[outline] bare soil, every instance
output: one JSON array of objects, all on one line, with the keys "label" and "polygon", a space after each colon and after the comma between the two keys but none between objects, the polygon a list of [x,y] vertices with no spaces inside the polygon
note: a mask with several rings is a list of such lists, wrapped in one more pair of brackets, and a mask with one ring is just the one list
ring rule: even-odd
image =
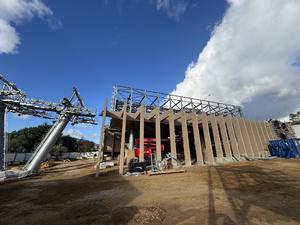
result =
[{"label": "bare soil", "polygon": [[275,160],[242,162],[212,167],[195,167],[190,169],[185,173],[171,174],[167,175],[130,177],[118,176],[116,168],[108,169],[101,173],[100,177],[95,178],[94,174],[93,161],[84,160],[64,163],[59,163],[53,167],[47,169],[38,176],[25,179],[21,181],[2,184],[0,186],[0,225],[29,225],[33,224],[42,225],[74,225],[121,224],[203,224],[216,225],[235,224],[240,225],[291,224],[300,224],[300,159],[276,159]]}]

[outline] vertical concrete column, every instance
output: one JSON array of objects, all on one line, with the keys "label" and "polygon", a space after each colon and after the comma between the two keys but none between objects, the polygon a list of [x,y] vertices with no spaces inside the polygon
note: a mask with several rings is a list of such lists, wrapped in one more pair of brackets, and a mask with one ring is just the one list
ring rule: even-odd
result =
[{"label": "vertical concrete column", "polygon": [[191,166],[190,148],[189,143],[188,131],[186,117],[186,113],[184,112],[182,112],[182,115],[180,120],[182,129],[183,143],[184,151],[185,165],[187,166]]},{"label": "vertical concrete column", "polygon": [[276,140],[277,139],[277,135],[275,133],[274,128],[272,123],[268,123],[268,125],[270,132],[272,140]]},{"label": "vertical concrete column", "polygon": [[252,127],[251,121],[249,120],[245,120],[245,126],[247,127],[249,138],[251,144],[252,150],[252,157],[258,157],[257,150],[258,149],[256,141]]},{"label": "vertical concrete column", "polygon": [[124,171],[124,162],[125,146],[125,142],[126,128],[127,110],[127,103],[125,103],[123,107],[122,123],[121,140],[120,152],[119,161],[119,174],[122,175],[123,175]]},{"label": "vertical concrete column", "polygon": [[201,143],[199,129],[198,125],[198,121],[197,116],[195,112],[193,112],[192,115],[192,120],[193,130],[194,140],[195,148],[196,152],[197,164],[202,165],[203,165],[203,159]]},{"label": "vertical concrete column", "polygon": [[100,169],[100,164],[103,160],[103,154],[102,150],[104,141],[105,125],[107,109],[107,99],[104,100],[103,109],[102,118],[102,122],[100,130],[99,144],[98,151],[98,162],[96,166],[96,177],[100,176],[99,175]]},{"label": "vertical concrete column", "polygon": [[[171,153],[173,157],[175,157],[177,159],[176,141],[175,136],[175,131],[174,116],[172,108],[171,110],[170,108],[168,120],[169,121],[169,125],[170,141]],[[172,158],[172,163],[173,167],[175,167],[177,166],[177,162],[173,159]]]},{"label": "vertical concrete column", "polygon": [[252,144],[253,157],[257,157],[259,156],[258,151],[258,146],[254,133],[252,126],[252,122],[249,120],[245,120],[246,126],[248,128],[248,132],[251,144]]},{"label": "vertical concrete column", "polygon": [[258,123],[259,127],[260,130],[264,141],[264,145],[267,146],[268,140],[268,138],[266,134],[264,128],[264,124],[263,126],[264,122],[262,121],[261,121]]},{"label": "vertical concrete column", "polygon": [[225,123],[227,126],[229,136],[231,147],[232,152],[234,157],[235,157],[239,158],[240,156],[239,150],[238,148],[238,144],[235,134],[232,122],[232,117],[224,117]]},{"label": "vertical concrete column", "polygon": [[132,152],[134,149],[134,133],[132,127],[129,131],[129,148]]},{"label": "vertical concrete column", "polygon": [[5,116],[5,112],[6,106],[4,104],[0,103],[0,171],[4,171],[5,169],[5,123],[6,121]]},{"label": "vertical concrete column", "polygon": [[140,140],[139,145],[140,151],[139,158],[139,162],[143,162],[144,160],[144,115],[145,117],[144,112],[144,106],[142,106],[139,108],[140,112],[140,131],[139,142]]},{"label": "vertical concrete column", "polygon": [[241,156],[245,155],[246,153],[245,145],[244,142],[241,130],[239,123],[239,119],[237,118],[232,118],[233,125],[234,129],[237,139],[239,152]]},{"label": "vertical concrete column", "polygon": [[227,132],[225,124],[224,117],[222,116],[217,116],[217,122],[219,123],[220,127],[222,140],[225,153],[225,156],[228,157],[232,157],[230,146],[230,145]]},{"label": "vertical concrete column", "polygon": [[241,118],[242,119],[239,119],[241,129],[242,133],[245,146],[246,154],[249,156],[254,157],[253,147],[251,142],[250,139],[249,132],[249,128],[246,123],[246,120]]},{"label": "vertical concrete column", "polygon": [[158,161],[161,161],[162,160],[161,151],[161,135],[160,118],[160,113],[158,108],[155,110],[157,110],[155,116],[155,126],[156,142],[156,156]]},{"label": "vertical concrete column", "polygon": [[206,114],[201,114],[200,119],[201,117],[203,129],[204,134],[205,146],[205,151],[208,163],[210,164],[214,164],[214,159],[213,152],[212,148],[210,135],[207,116]]},{"label": "vertical concrete column", "polygon": [[214,142],[216,150],[217,158],[219,159],[223,159],[223,155],[221,143],[219,133],[218,127],[216,119],[216,117],[215,115],[212,115],[208,116],[208,117],[212,127]]},{"label": "vertical concrete column", "polygon": [[257,122],[257,126],[261,140],[263,144],[263,148],[261,152],[262,155],[264,155],[265,151],[268,147],[267,146],[267,140],[263,131],[262,127],[262,123],[263,122],[259,121]]},{"label": "vertical concrete column", "polygon": [[271,136],[270,138],[269,133],[267,127],[266,122],[263,122],[262,125],[263,130],[265,134],[267,141],[268,143],[269,141],[270,139],[271,141]]},{"label": "vertical concrete column", "polygon": [[254,155],[257,157],[261,156],[260,155],[261,150],[262,152],[263,146],[259,137],[258,131],[256,125],[255,121],[249,121],[250,123],[253,135],[256,145],[256,148],[254,150]]},{"label": "vertical concrete column", "polygon": [[[269,131],[269,130],[267,126],[267,122],[263,122],[262,127],[263,125],[263,129],[265,133],[265,135],[267,139],[267,148],[268,150],[269,141],[273,139],[271,137]],[[266,156],[269,156],[270,154],[270,152],[269,151],[265,151]]]},{"label": "vertical concrete column", "polygon": [[260,157],[263,154],[265,146],[265,142],[262,135],[259,125],[260,122],[258,121],[254,121],[255,126],[259,142],[258,142],[260,147],[259,152]]}]

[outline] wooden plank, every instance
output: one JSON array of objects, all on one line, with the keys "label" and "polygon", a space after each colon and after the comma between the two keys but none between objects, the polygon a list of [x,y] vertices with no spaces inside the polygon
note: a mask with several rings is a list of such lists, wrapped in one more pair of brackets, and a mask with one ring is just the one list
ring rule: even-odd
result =
[{"label": "wooden plank", "polygon": [[158,161],[161,161],[162,160],[161,151],[161,134],[160,117],[160,113],[158,108],[154,109],[156,110],[155,117],[155,126],[156,142],[156,156]]},{"label": "wooden plank", "polygon": [[126,126],[127,108],[127,103],[125,103],[123,107],[122,124],[121,140],[121,144],[119,160],[119,174],[122,175],[124,174],[124,160],[125,148],[125,144]]},{"label": "wooden plank", "polygon": [[222,140],[225,153],[225,156],[228,157],[232,157],[231,148],[230,150],[230,145],[228,137],[227,130],[225,125],[225,121],[223,116],[217,116],[217,122],[218,122],[220,127]]},{"label": "wooden plank", "polygon": [[218,127],[216,119],[216,116],[212,115],[208,116],[208,118],[211,124],[212,128],[214,141],[217,157],[217,158],[222,159],[223,157],[223,153],[220,139]]},{"label": "wooden plank", "polygon": [[188,131],[186,117],[186,113],[184,112],[182,112],[182,116],[180,121],[181,123],[182,130],[183,142],[184,151],[185,165],[187,166],[191,166],[191,164],[190,149],[189,142]]},{"label": "wooden plank", "polygon": [[224,117],[224,120],[227,127],[230,141],[231,148],[233,156],[238,158],[240,157],[239,148],[238,150],[238,145],[234,130],[232,122],[232,117]]},{"label": "wooden plank", "polygon": [[148,172],[149,176],[158,175],[164,175],[178,173],[184,173],[187,171],[183,169],[180,170],[176,169],[178,170],[174,169],[169,169],[171,170],[160,171],[154,172],[152,171]]},{"label": "wooden plank", "polygon": [[202,165],[204,164],[203,161],[202,149],[201,144],[199,129],[198,124],[197,116],[195,112],[193,112],[192,115],[192,120],[193,130],[194,140],[195,148],[196,152],[197,164]]},{"label": "wooden plank", "polygon": [[212,148],[210,135],[207,116],[206,114],[201,114],[200,117],[202,121],[203,130],[204,134],[205,146],[205,155],[208,163],[210,164],[214,164],[214,159],[213,152]]}]

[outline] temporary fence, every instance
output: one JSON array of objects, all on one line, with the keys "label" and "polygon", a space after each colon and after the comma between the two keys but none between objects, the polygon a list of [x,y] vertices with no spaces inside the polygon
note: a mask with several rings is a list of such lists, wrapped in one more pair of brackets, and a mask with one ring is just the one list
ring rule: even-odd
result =
[{"label": "temporary fence", "polygon": [[[7,164],[15,164],[24,163],[31,157],[32,153],[8,153],[4,156],[6,156],[6,159],[5,160]],[[94,151],[95,152],[71,152],[63,153],[60,159],[64,160],[67,159],[86,159],[93,158],[97,156],[98,152]],[[49,160],[53,158],[49,153],[44,160]]]}]

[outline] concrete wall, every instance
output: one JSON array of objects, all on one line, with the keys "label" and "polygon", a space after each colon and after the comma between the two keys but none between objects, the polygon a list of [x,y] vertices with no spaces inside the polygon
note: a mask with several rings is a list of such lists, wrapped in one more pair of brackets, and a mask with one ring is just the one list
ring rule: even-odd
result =
[{"label": "concrete wall", "polygon": [[[6,163],[10,164],[13,163],[24,163],[31,157],[32,153],[8,153],[5,155]],[[73,152],[63,153],[62,158],[63,159],[80,159],[89,158],[93,158],[95,154],[98,155],[98,152],[94,151],[96,152],[85,152],[81,153],[77,152]],[[50,154],[49,153],[45,159],[45,160],[49,160],[52,158]]]}]

